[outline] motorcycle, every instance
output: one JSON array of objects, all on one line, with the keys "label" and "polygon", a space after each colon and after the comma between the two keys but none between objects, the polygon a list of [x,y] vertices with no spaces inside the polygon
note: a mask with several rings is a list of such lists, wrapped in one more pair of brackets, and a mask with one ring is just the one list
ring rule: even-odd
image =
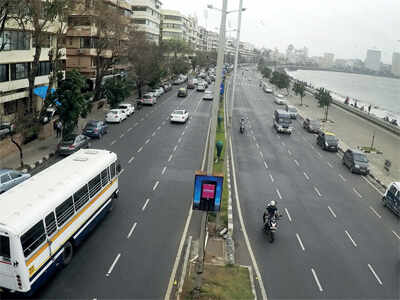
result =
[{"label": "motorcycle", "polygon": [[246,120],[242,119],[240,121],[240,133],[243,134],[245,130],[245,121]]},{"label": "motorcycle", "polygon": [[273,217],[268,217],[267,222],[264,223],[264,231],[269,237],[270,243],[273,243],[275,233],[278,227],[278,223],[277,222],[279,217],[277,216],[271,216]]},{"label": "motorcycle", "polygon": [[142,108],[143,104],[141,100],[139,98],[136,102],[136,109],[139,110]]}]

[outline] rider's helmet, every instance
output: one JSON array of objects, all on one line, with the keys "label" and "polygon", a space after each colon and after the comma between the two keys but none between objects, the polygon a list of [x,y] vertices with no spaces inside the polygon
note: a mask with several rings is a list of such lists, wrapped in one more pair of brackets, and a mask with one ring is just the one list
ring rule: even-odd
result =
[{"label": "rider's helmet", "polygon": [[270,201],[269,205],[272,206],[276,206],[276,202],[273,200],[271,201]]}]

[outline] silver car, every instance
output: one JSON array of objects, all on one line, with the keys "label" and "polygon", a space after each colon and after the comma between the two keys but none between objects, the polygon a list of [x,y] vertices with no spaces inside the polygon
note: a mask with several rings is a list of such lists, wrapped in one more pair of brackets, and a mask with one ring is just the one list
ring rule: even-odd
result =
[{"label": "silver car", "polygon": [[24,173],[19,171],[8,169],[0,169],[0,194],[1,194],[15,186],[31,177],[32,176],[28,173]]}]

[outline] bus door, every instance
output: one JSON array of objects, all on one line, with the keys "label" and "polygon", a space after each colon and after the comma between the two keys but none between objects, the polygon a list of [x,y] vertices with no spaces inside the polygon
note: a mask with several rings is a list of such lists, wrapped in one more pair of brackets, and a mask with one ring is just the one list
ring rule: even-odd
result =
[{"label": "bus door", "polygon": [[10,238],[8,233],[4,231],[0,228],[0,288],[4,288],[16,290],[17,289],[17,285],[15,269],[13,265],[13,261],[11,253],[12,253],[11,248],[11,243]]}]

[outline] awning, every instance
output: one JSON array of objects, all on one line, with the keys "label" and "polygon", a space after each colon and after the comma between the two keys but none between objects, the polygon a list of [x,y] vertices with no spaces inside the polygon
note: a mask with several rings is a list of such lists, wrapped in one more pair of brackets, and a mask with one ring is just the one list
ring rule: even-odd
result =
[{"label": "awning", "polygon": [[[48,88],[48,86],[42,86],[35,88],[33,91],[34,94],[38,96],[44,100],[46,97],[47,92]],[[59,106],[62,104],[59,101],[55,100],[56,105]],[[55,90],[54,88],[51,88],[51,92],[52,94],[56,91]]]}]

